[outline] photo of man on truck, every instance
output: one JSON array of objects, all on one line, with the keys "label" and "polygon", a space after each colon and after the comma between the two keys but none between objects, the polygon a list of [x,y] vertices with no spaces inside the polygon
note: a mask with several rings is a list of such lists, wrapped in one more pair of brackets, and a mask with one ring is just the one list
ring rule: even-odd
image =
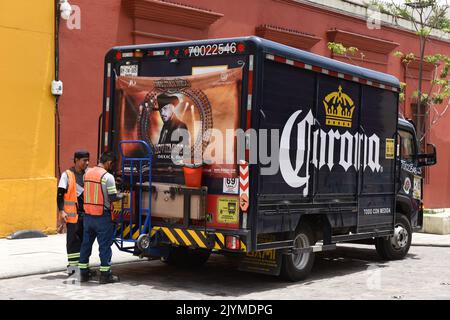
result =
[{"label": "photo of man on truck", "polygon": [[[152,147],[155,159],[154,164],[162,172],[167,171],[169,166],[175,168],[182,163],[194,164],[206,162],[211,163],[205,169],[205,174],[233,178],[237,177],[237,167],[235,163],[227,164],[225,159],[232,158],[235,153],[235,142],[233,137],[227,138],[227,130],[233,131],[237,128],[239,104],[239,93],[242,74],[241,68],[234,69],[196,75],[164,78],[160,77],[131,77],[123,76],[117,78],[117,92],[122,97],[120,105],[115,111],[119,122],[118,131],[119,141],[129,139],[141,139]],[[223,144],[218,140],[222,138],[227,139]],[[140,146],[132,146],[136,149]]]},{"label": "photo of man on truck", "polygon": [[164,124],[161,130],[158,144],[166,144],[171,143],[171,139],[172,135],[175,130],[182,129],[187,130],[186,124],[182,121],[178,119],[174,111],[179,103],[179,99],[175,96],[169,96],[163,93],[157,97],[157,101],[161,118]]},{"label": "photo of man on truck", "polygon": [[[175,132],[181,130],[188,130],[186,125],[183,121],[179,119],[175,113],[175,109],[179,104],[179,98],[176,96],[170,96],[165,93],[163,93],[157,96],[157,103],[158,109],[163,125],[159,134],[159,140],[156,146],[156,151],[155,153],[159,159],[171,159],[172,145],[180,143],[180,139],[174,140],[173,137]],[[190,139],[186,139],[184,148],[188,148]],[[181,136],[182,132],[177,133]]]}]

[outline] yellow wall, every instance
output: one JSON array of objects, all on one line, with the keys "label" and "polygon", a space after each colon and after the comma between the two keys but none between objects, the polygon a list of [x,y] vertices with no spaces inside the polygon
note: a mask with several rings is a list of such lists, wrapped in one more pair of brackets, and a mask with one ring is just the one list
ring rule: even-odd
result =
[{"label": "yellow wall", "polygon": [[49,88],[54,77],[54,0],[27,0],[25,1],[0,1],[0,129],[0,238],[19,230],[36,229],[50,233],[56,230],[56,179],[54,175],[55,159],[54,99]]}]

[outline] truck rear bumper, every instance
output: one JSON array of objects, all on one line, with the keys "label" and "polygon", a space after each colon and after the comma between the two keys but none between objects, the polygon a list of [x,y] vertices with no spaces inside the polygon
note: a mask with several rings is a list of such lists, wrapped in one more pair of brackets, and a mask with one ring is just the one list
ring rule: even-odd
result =
[{"label": "truck rear bumper", "polygon": [[250,244],[250,230],[220,230],[200,228],[188,228],[168,226],[154,226],[150,234],[151,238],[151,247],[157,247],[162,245],[183,246],[195,249],[222,250],[227,250],[226,243],[226,237],[230,236],[239,237],[239,248],[235,250],[229,250],[230,251],[249,252]]}]

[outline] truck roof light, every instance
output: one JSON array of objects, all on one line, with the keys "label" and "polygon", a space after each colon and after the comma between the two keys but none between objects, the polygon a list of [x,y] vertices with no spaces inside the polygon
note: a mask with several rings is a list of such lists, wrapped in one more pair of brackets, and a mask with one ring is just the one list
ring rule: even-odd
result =
[{"label": "truck roof light", "polygon": [[237,46],[237,51],[241,53],[245,51],[245,44],[243,43],[239,43]]}]

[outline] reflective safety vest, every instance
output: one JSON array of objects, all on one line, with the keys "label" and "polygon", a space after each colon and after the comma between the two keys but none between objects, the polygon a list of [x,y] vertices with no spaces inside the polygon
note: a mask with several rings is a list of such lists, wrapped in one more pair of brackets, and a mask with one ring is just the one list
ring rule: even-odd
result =
[{"label": "reflective safety vest", "polygon": [[75,173],[70,170],[65,170],[68,177],[68,186],[67,191],[64,195],[64,212],[66,212],[68,216],[66,222],[69,223],[78,223],[77,205],[77,201],[76,182]]},{"label": "reflective safety vest", "polygon": [[105,206],[104,205],[104,196],[101,181],[103,177],[107,172],[104,168],[96,166],[88,171],[85,175],[84,180],[84,209],[86,214],[97,216],[103,215]]}]

